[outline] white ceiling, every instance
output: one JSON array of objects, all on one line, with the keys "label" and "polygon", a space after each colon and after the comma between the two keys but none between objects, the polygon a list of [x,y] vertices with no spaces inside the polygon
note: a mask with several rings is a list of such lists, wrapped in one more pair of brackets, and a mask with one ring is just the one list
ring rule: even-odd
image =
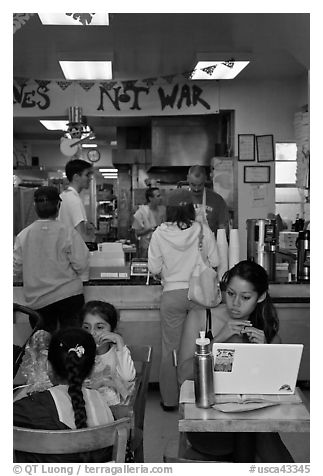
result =
[{"label": "white ceiling", "polygon": [[[193,69],[198,53],[229,52],[233,58],[239,59],[239,53],[250,55],[251,62],[239,75],[237,80],[260,79],[295,78],[308,73],[310,66],[309,62],[310,14],[283,13],[191,14],[171,13],[153,14],[115,13],[110,15],[110,23],[109,27],[99,26],[86,27],[80,26],[44,26],[36,13],[13,36],[13,73],[15,77],[46,79],[64,79],[57,59],[92,60],[105,60],[108,53],[113,55],[113,71],[114,79],[134,79],[177,74]],[[14,118],[14,134],[16,138],[25,140],[38,139],[53,139],[57,137],[57,132],[46,132],[36,119],[28,118]],[[145,119],[117,119],[99,117],[88,119],[98,138],[113,135],[117,125],[141,125]]]}]

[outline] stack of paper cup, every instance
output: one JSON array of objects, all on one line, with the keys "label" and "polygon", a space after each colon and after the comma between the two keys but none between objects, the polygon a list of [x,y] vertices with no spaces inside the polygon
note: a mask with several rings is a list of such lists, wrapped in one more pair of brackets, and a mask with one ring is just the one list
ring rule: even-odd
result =
[{"label": "stack of paper cup", "polygon": [[226,236],[226,230],[224,229],[218,229],[217,232],[217,242],[219,254],[220,262],[218,268],[218,275],[219,279],[221,279],[223,275],[228,269],[228,244]]},{"label": "stack of paper cup", "polygon": [[230,230],[229,241],[229,269],[231,268],[240,261],[239,242],[239,234],[238,229],[232,229]]}]

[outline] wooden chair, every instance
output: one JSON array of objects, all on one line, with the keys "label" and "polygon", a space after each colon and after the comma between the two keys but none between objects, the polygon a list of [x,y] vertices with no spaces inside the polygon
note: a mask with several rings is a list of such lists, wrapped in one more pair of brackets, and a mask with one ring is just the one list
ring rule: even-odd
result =
[{"label": "wooden chair", "polygon": [[152,359],[153,350],[152,346],[146,345],[142,346],[136,345],[129,345],[128,347],[135,365],[137,373],[137,377],[140,381],[134,404],[134,411],[135,431],[133,437],[133,446],[135,462],[144,462],[143,440],[144,422],[145,411],[149,381]]},{"label": "wooden chair", "polygon": [[112,461],[119,463],[125,462],[126,446],[131,424],[130,418],[123,418],[105,425],[90,428],[69,430],[43,430],[14,427],[13,432],[13,449],[17,451],[21,451],[29,453],[46,454],[69,454],[83,452],[93,451],[113,446]]}]

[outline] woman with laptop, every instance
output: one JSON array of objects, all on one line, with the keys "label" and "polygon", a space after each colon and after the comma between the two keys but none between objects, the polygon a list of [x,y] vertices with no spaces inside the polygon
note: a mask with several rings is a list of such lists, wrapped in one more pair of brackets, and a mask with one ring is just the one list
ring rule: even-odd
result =
[{"label": "woman with laptop", "polygon": [[[281,343],[278,333],[279,325],[277,314],[268,292],[268,275],[263,267],[252,261],[241,261],[224,274],[221,284],[222,289],[225,294],[225,303],[211,310],[211,317],[210,322],[206,322],[206,310],[193,309],[189,314],[185,322],[178,358],[178,377],[180,385],[187,379],[193,379],[193,357],[195,350],[195,341],[201,331],[205,330],[211,342],[250,343],[259,344]],[[293,459],[277,433],[225,433],[217,434],[197,432],[186,434],[192,446],[187,457],[193,459],[219,460],[239,462],[254,462],[256,453],[260,458],[262,462],[293,462]]]}]

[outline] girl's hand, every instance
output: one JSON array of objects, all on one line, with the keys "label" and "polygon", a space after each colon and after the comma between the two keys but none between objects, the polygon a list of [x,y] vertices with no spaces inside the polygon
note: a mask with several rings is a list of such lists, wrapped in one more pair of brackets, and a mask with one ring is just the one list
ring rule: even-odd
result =
[{"label": "girl's hand", "polygon": [[228,339],[234,335],[241,335],[243,330],[252,326],[251,321],[245,320],[229,319],[226,323],[224,327],[214,336],[214,340],[217,342],[224,342]]},{"label": "girl's hand", "polygon": [[97,341],[99,346],[103,344],[105,342],[111,342],[117,345],[117,350],[123,350],[121,349],[125,346],[123,339],[119,334],[105,330],[103,330],[98,337]]},{"label": "girl's hand", "polygon": [[249,327],[247,328],[242,330],[241,333],[242,334],[246,334],[248,338],[251,343],[260,344],[266,343],[265,336],[263,331],[254,327]]}]

